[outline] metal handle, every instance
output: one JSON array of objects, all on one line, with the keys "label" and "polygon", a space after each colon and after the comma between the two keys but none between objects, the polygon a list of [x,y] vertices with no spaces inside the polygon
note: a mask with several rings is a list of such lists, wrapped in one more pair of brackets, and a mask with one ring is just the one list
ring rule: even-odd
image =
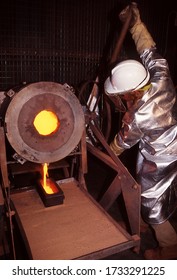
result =
[{"label": "metal handle", "polygon": [[126,35],[129,28],[132,17],[132,12],[131,5],[130,5],[128,14],[127,18],[122,27],[122,29],[119,37],[116,44],[115,48],[111,57],[110,62],[111,65],[116,62],[116,61],[118,58],[118,56],[122,47],[122,45]]}]

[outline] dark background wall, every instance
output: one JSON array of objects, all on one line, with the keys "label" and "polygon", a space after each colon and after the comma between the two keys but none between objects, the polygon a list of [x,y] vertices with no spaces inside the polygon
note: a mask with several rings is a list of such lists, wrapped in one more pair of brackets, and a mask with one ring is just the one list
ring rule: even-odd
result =
[{"label": "dark background wall", "polygon": [[[106,62],[114,45],[115,39],[119,37],[121,25],[118,19],[118,13],[130,2],[121,0],[56,0],[6,0],[1,2],[0,7],[0,90],[2,91],[23,82],[48,81],[54,81],[71,85],[76,86],[82,81],[95,77],[99,65],[102,60]],[[141,11],[142,18],[145,22],[154,38],[160,51],[168,60],[172,75],[175,84],[177,84],[177,4],[170,0],[166,1],[143,0],[137,2]],[[136,51],[132,42],[128,35],[127,36],[120,56],[136,57]]]}]

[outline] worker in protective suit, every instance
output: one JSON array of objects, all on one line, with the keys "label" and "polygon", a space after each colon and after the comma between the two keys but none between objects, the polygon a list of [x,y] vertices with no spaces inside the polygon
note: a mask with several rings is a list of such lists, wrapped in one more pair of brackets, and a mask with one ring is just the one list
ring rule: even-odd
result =
[{"label": "worker in protective suit", "polygon": [[[134,60],[126,60],[119,63],[112,70],[111,74],[105,82],[105,92],[111,98],[117,98],[121,100],[122,107],[126,109],[122,121],[122,126],[110,144],[112,151],[118,156],[125,150],[139,143],[139,147],[136,172],[137,174],[137,181],[141,187],[141,208],[143,220],[147,223],[154,229],[157,240],[159,244],[158,248],[146,250],[144,255],[146,259],[177,259],[177,235],[175,230],[169,221],[169,219],[177,207],[177,116],[176,93],[175,88],[171,79],[168,66],[167,61],[158,54],[156,49],[156,45],[147,29],[145,25],[141,20],[139,11],[134,1],[131,6],[133,15],[129,30],[135,43],[137,51],[140,56],[141,62]],[[128,5],[120,14],[120,20],[124,22],[127,16],[127,12],[130,7]]]}]

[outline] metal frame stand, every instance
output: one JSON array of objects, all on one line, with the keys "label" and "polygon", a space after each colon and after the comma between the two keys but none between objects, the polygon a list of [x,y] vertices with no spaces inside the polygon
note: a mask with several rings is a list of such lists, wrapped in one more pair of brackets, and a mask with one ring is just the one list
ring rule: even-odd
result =
[{"label": "metal frame stand", "polygon": [[117,174],[111,184],[103,195],[99,202],[102,207],[106,210],[110,210],[109,209],[121,193],[124,200],[130,226],[131,233],[134,234],[140,235],[140,218],[141,192],[140,187],[138,184],[116,155],[113,152],[110,148],[98,126],[94,122],[94,115],[93,113],[89,115],[89,110],[87,119],[88,121],[87,125],[87,129],[90,129],[95,137],[99,143],[97,147],[93,145],[88,142],[87,144],[87,148],[89,152],[102,161],[117,172]]}]

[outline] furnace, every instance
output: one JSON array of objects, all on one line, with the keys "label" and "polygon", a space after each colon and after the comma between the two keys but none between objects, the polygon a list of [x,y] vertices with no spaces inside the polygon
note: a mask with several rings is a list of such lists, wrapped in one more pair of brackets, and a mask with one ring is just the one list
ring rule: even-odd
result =
[{"label": "furnace", "polygon": [[[32,162],[43,163],[48,163],[55,162],[65,157],[72,152],[81,139],[84,127],[84,114],[81,105],[69,86],[51,82],[39,82],[24,86],[16,92],[14,89],[7,92],[7,96],[10,101],[5,114],[4,124],[6,128],[6,135],[11,145],[19,156]],[[46,117],[47,121],[52,113],[54,118],[55,118],[56,126],[53,131],[52,131],[47,134],[40,133],[36,127],[38,118],[45,123],[44,127],[47,127]],[[47,118],[44,113],[48,113]]]}]

